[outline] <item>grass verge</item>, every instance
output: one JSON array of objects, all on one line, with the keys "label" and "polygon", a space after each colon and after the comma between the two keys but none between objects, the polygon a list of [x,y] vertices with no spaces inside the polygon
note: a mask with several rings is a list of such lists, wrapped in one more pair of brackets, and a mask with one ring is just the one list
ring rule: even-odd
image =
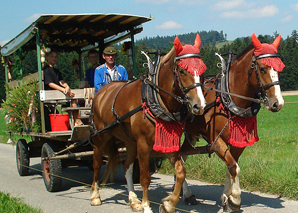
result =
[{"label": "grass verge", "polygon": [[[257,118],[258,122],[258,132],[260,140],[252,146],[245,149],[239,160],[239,164],[241,169],[240,178],[240,184],[242,189],[253,191],[258,191],[277,195],[291,199],[298,200],[298,128],[297,124],[298,118],[298,96],[285,96],[285,105],[281,111],[277,113],[273,113],[266,110],[260,110]],[[185,164],[188,179],[194,179],[224,185],[225,181],[226,167],[224,163],[216,154],[212,154],[211,158],[206,155],[197,155],[189,156]],[[174,170],[167,159],[165,160],[159,172],[165,174],[174,175]],[[199,144],[206,144],[206,142],[199,142]]]},{"label": "grass verge", "polygon": [[21,199],[13,197],[10,196],[10,194],[6,194],[2,192],[0,192],[0,212],[3,213],[41,213],[43,212],[39,209],[33,208],[30,206],[24,203]]}]

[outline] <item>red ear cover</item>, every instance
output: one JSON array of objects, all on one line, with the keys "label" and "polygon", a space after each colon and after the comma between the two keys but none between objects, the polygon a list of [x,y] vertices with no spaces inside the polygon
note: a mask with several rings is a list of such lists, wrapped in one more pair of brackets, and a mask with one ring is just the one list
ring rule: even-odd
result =
[{"label": "red ear cover", "polygon": [[201,43],[201,39],[199,35],[200,34],[196,34],[195,43],[194,41],[194,46],[198,48],[200,50]]},{"label": "red ear cover", "polygon": [[252,41],[253,44],[256,50],[258,50],[262,48],[262,45],[258,38],[256,36],[254,32],[251,37]]},{"label": "red ear cover", "polygon": [[174,42],[175,52],[176,50],[176,55],[180,55],[179,54],[182,50],[183,48],[181,43],[178,37],[176,35]]},{"label": "red ear cover", "polygon": [[273,45],[278,49],[281,39],[281,35],[279,35],[272,44]]}]

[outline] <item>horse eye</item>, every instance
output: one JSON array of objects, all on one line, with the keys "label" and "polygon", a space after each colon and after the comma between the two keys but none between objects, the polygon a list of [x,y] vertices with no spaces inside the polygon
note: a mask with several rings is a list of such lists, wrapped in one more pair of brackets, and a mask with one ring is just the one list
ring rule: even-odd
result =
[{"label": "horse eye", "polygon": [[185,70],[181,68],[182,69],[179,69],[180,76],[181,75],[185,75],[184,71]]},{"label": "horse eye", "polygon": [[265,69],[264,68],[260,68],[261,73],[265,74],[263,73],[265,73]]}]

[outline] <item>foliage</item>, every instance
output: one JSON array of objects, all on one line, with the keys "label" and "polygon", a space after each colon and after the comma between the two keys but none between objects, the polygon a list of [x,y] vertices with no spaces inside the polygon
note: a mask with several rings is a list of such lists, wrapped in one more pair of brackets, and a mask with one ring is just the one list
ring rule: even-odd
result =
[{"label": "foliage", "polygon": [[41,213],[42,211],[38,209],[35,209],[26,204],[24,204],[22,200],[18,198],[12,197],[11,198],[10,194],[6,194],[2,192],[0,192],[0,201],[1,199],[0,206],[0,212],[3,213],[21,212],[24,213]]},{"label": "foliage", "polygon": [[[202,45],[209,44],[214,44],[217,42],[222,42],[226,41],[226,37],[223,33],[223,31],[220,32],[212,30],[207,32],[207,31],[194,32],[186,34],[178,35],[179,39],[183,42],[187,44],[193,44],[196,34],[199,33],[202,41]],[[161,49],[165,47],[168,47],[169,44],[173,42],[176,36],[177,35],[172,35],[174,36],[157,36],[153,38],[150,38],[146,37],[137,41],[136,40],[136,45],[140,45],[144,41],[149,48],[157,49]]]},{"label": "foliage", "polygon": [[[226,41],[226,35],[221,31],[200,31],[199,33],[202,41],[201,48],[201,56],[207,67],[206,75],[218,73],[217,63],[220,62],[219,58],[214,55],[217,52],[223,55],[228,53],[230,49],[233,53],[239,53],[249,45],[251,44],[251,37],[238,38],[233,41]],[[113,45],[118,49],[118,56],[116,60],[116,64],[122,64],[128,71],[130,79],[134,76],[134,77],[138,78],[148,71],[143,65],[147,62],[145,56],[141,55],[141,51],[148,52],[156,52],[158,48],[164,53],[166,53],[172,48],[175,36],[158,36],[150,38],[146,37],[135,42],[135,47],[136,73],[133,73],[133,67],[128,62],[128,55],[121,52],[121,47],[122,43]],[[280,74],[280,83],[283,91],[290,90],[298,90],[298,34],[296,30],[294,30],[291,35],[282,41],[278,50],[278,53],[286,66]],[[87,59],[87,52],[82,53],[82,70],[78,71],[72,64],[73,59],[79,60],[79,55],[75,52],[60,52],[56,66],[61,72],[64,80],[69,84],[71,88],[78,88],[79,81],[84,79],[84,72],[90,65]],[[18,52],[12,56],[8,57],[13,63],[13,80],[20,78],[20,73],[27,75],[30,73],[35,73],[37,70],[36,51],[31,51],[22,53]],[[179,35],[178,36],[182,42],[189,44],[193,44],[197,32]],[[259,38],[261,42],[272,43],[278,34],[276,31],[273,36],[265,35],[260,35]],[[0,67],[0,82],[5,80],[3,67]],[[4,91],[2,86],[0,86],[0,90]],[[151,58],[154,59],[154,55],[150,55]],[[1,92],[0,95],[4,96]]]},{"label": "foliage", "polygon": [[12,88],[8,88],[8,85],[5,86],[8,92],[8,96],[4,102],[3,101],[2,107],[5,113],[5,117],[7,121],[7,127],[10,131],[14,132],[29,131],[40,132],[41,130],[40,109],[40,105],[38,91],[38,84],[31,80],[26,84],[22,84],[19,86]]},{"label": "foliage", "polygon": [[[6,99],[5,98],[5,93],[6,95],[5,88],[5,87],[1,85],[5,85],[5,71],[4,66],[0,65],[0,100]],[[1,102],[0,105],[1,107]]]}]

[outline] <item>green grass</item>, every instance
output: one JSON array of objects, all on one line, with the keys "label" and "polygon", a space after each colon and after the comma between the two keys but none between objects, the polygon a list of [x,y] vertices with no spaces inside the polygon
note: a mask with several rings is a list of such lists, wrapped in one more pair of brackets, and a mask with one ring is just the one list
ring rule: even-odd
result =
[{"label": "green grass", "polygon": [[[276,113],[265,110],[260,110],[257,118],[258,122],[258,132],[260,140],[252,146],[245,149],[239,160],[239,164],[241,169],[240,178],[241,188],[252,191],[259,191],[293,199],[298,201],[298,111],[298,96],[285,96],[284,98],[286,103],[282,110]],[[215,153],[210,159],[207,155],[197,155],[189,156],[185,164],[188,179],[195,179],[224,185],[225,180],[226,167],[224,163]],[[168,160],[165,160],[159,172],[173,175],[174,171]],[[198,144],[207,144],[201,142]]]},{"label": "green grass", "polygon": [[[239,160],[239,164],[241,169],[240,178],[241,188],[246,190],[257,191],[274,194],[292,199],[298,200],[298,127],[297,123],[298,119],[298,96],[284,96],[286,104],[280,112],[274,113],[264,110],[260,110],[258,117],[258,132],[260,140],[252,146],[245,149]],[[185,166],[187,170],[187,178],[200,180],[224,185],[225,180],[226,167],[224,163],[216,154],[212,154],[211,158],[206,155],[193,155],[188,157]],[[4,116],[3,112],[0,112],[0,141],[6,143],[10,135],[6,132]],[[171,175],[173,175],[174,171],[168,160],[165,160],[159,172]],[[14,142],[21,137],[13,135]],[[207,144],[202,141],[198,144]]]},{"label": "green grass", "polygon": [[[43,211],[36,209],[35,209],[24,203],[21,199],[12,197],[11,198],[10,194],[6,194],[2,192],[0,192],[0,212],[3,213],[18,213],[22,212],[23,213],[40,213]],[[0,142],[2,143],[6,143],[10,136],[7,132],[6,127],[3,111],[1,109],[0,114]],[[13,140],[14,142],[23,136],[17,135],[12,135]]]},{"label": "green grass", "polygon": [[41,213],[42,211],[38,209],[33,208],[29,205],[25,204],[21,199],[9,196],[11,195],[0,192],[0,212],[3,213]]}]

